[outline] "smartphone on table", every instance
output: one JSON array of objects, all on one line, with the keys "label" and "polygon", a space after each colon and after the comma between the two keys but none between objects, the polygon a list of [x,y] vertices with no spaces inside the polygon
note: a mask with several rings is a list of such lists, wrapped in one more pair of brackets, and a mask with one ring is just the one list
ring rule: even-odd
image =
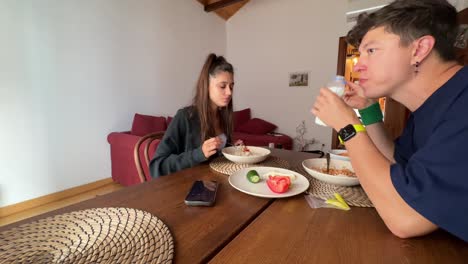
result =
[{"label": "smartphone on table", "polygon": [[219,185],[216,181],[198,180],[193,183],[193,184],[190,190],[185,199],[185,204],[192,206],[210,206],[214,205],[216,197],[217,190]]}]

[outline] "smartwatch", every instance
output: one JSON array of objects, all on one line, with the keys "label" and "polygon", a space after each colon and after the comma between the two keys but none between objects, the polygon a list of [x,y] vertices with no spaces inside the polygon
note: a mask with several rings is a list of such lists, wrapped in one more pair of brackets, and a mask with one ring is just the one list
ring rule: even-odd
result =
[{"label": "smartwatch", "polygon": [[350,124],[339,130],[338,135],[341,145],[342,144],[347,141],[354,137],[358,132],[364,132],[366,131],[365,127],[361,124]]}]

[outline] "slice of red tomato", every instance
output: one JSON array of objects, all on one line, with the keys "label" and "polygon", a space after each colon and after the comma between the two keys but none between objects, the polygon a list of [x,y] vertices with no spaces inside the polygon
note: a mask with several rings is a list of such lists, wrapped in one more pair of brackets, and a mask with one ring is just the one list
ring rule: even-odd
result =
[{"label": "slice of red tomato", "polygon": [[291,184],[290,178],[286,176],[269,176],[269,179],[267,180],[267,184],[270,189],[274,192],[277,193],[282,193],[286,192],[289,188]]}]

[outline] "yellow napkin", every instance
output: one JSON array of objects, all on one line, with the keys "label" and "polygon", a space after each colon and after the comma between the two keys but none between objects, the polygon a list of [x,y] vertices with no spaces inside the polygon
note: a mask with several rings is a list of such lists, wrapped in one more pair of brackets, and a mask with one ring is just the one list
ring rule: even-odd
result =
[{"label": "yellow napkin", "polygon": [[338,209],[345,210],[349,210],[351,209],[349,206],[340,194],[336,193],[334,193],[334,198],[331,198],[325,201],[325,203],[333,206]]}]

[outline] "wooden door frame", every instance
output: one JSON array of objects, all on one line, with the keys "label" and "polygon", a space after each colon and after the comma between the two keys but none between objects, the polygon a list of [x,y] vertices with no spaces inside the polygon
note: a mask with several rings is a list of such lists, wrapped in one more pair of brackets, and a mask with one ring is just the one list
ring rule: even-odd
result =
[{"label": "wooden door frame", "polygon": [[[347,46],[346,37],[340,37],[339,40],[338,51],[337,68],[336,75],[340,75],[343,76],[345,75],[346,59]],[[331,149],[344,148],[344,146],[340,144],[338,137],[337,130],[336,132],[333,128],[332,131],[332,136]]]},{"label": "wooden door frame", "polygon": [[[457,60],[460,64],[464,65],[468,65],[468,46],[463,49],[459,48],[455,48]],[[465,8],[457,14],[457,19],[459,24],[468,24],[468,8]]]}]

